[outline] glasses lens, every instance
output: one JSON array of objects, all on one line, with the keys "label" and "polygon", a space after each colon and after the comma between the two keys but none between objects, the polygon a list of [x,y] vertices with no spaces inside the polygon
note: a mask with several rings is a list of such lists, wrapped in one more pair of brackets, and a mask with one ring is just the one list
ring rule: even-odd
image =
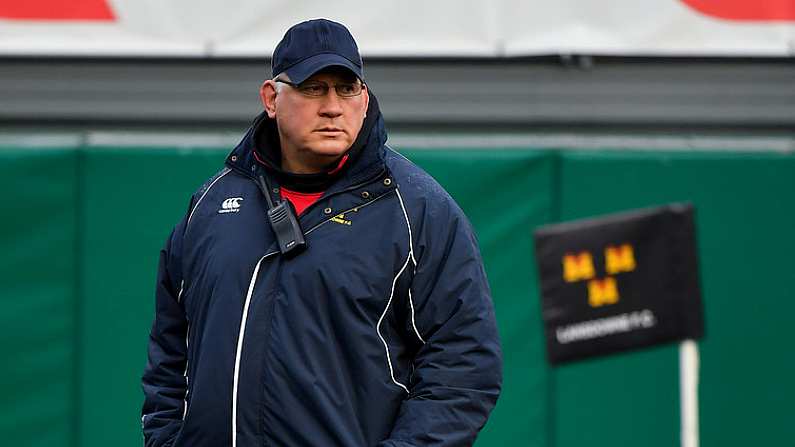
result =
[{"label": "glasses lens", "polygon": [[329,89],[329,88],[326,84],[318,82],[305,82],[297,86],[299,92],[305,95],[310,96],[316,97],[325,96]]},{"label": "glasses lens", "polygon": [[[326,95],[330,88],[328,85],[322,82],[308,81],[296,86],[299,92],[307,96],[314,97],[322,97]],[[363,84],[356,82],[352,83],[343,83],[335,84],[334,87],[336,94],[341,97],[352,97],[360,95],[363,89]]]},{"label": "glasses lens", "polygon": [[362,93],[362,84],[358,83],[342,83],[335,85],[335,90],[338,96],[345,97],[350,97],[357,96]]}]

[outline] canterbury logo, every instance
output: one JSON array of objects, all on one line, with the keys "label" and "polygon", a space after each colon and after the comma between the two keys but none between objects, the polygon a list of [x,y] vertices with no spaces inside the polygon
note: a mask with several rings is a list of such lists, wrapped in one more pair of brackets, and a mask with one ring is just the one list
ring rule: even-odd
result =
[{"label": "canterbury logo", "polygon": [[236,197],[232,198],[228,198],[223,201],[221,207],[218,211],[218,213],[235,213],[239,212],[241,207],[240,202],[244,199],[241,197]]}]

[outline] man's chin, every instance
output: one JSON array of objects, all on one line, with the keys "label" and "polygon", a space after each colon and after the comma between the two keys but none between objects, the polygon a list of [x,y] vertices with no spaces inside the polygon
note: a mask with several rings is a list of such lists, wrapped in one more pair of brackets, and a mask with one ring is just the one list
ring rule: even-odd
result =
[{"label": "man's chin", "polygon": [[323,144],[308,148],[310,152],[319,157],[327,158],[331,161],[343,155],[351,147],[344,142],[336,142],[333,144]]}]

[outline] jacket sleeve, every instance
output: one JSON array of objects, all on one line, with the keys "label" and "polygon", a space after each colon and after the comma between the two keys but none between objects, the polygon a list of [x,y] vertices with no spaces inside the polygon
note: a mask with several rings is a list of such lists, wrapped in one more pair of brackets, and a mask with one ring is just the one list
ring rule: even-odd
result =
[{"label": "jacket sleeve", "polygon": [[489,287],[475,237],[468,221],[461,210],[450,200],[443,209],[425,213],[427,217],[415,230],[416,271],[412,280],[410,305],[413,311],[411,324],[416,326],[416,336],[423,341],[414,359],[409,395],[402,404],[390,437],[380,443],[378,447],[471,446],[498,399],[502,378],[502,355]]},{"label": "jacket sleeve", "polygon": [[155,314],[150,334],[148,348],[148,361],[142,379],[142,385],[145,398],[142,410],[142,425],[145,447],[166,447],[172,444],[182,424],[187,386],[187,380],[185,376],[187,357],[187,336],[188,326],[183,307],[179,301],[182,286],[180,257],[182,236],[185,223],[184,219],[175,227],[160,254],[155,296]]}]

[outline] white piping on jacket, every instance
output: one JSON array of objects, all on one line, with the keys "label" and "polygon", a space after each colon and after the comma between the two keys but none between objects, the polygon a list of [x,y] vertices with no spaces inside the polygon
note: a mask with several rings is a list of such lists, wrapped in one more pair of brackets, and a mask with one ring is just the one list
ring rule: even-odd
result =
[{"label": "white piping on jacket", "polygon": [[[189,334],[190,326],[188,323],[185,340],[186,350],[186,363],[183,375],[185,379],[185,384],[186,388],[185,395],[183,402],[183,412],[182,419],[184,420],[186,416],[188,408],[189,379],[188,378],[188,364],[187,351],[189,347]],[[212,182],[207,188],[196,203],[189,215],[185,227],[186,231],[195,212],[203,199],[214,185],[214,184],[231,171],[229,168],[224,168],[223,172],[214,180]],[[176,299],[177,303],[181,303],[181,297],[184,290],[184,279],[182,279],[180,283],[180,288]],[[142,424],[144,419],[145,415],[142,418]]]},{"label": "white piping on jacket", "polygon": [[403,201],[402,196],[397,188],[395,190],[399,200],[402,211],[404,215],[408,231],[409,251],[410,256],[416,270],[417,263],[414,257],[413,248],[412,233],[410,224],[406,209]]},{"label": "white piping on jacket", "polygon": [[[234,369],[232,403],[232,447],[237,447],[237,399],[241,354],[248,312],[258,272],[262,262],[266,258],[279,252],[271,252],[260,258],[256,265],[250,282],[245,301],[239,330]],[[396,283],[408,265],[410,260],[413,264],[416,273],[417,264],[414,257],[411,227],[402,197],[396,187],[395,191],[397,195],[406,221],[409,237],[409,251],[406,260],[392,281],[390,295],[385,308],[378,321],[376,327],[378,336],[384,346],[391,380],[409,394],[409,390],[406,386],[395,379],[389,348],[387,343],[380,331],[380,327],[390,307],[394,294]],[[409,297],[412,325],[419,340],[424,344],[424,340],[420,335],[415,323],[413,303],[410,289]],[[323,224],[331,220],[330,217],[309,230],[304,234],[309,234]],[[351,209],[344,212],[345,213],[374,203],[377,199],[366,204]],[[205,193],[213,186],[215,180]],[[203,194],[199,201],[205,196]],[[198,201],[195,210],[198,205]]]},{"label": "white piping on jacket", "polygon": [[414,310],[413,301],[410,288],[409,287],[408,295],[411,314],[411,321],[413,329],[415,333],[415,334],[422,344],[426,343],[419,333],[419,332],[416,326],[414,314]]},{"label": "white piping on jacket", "polygon": [[[195,212],[198,208],[201,202],[213,186],[217,182],[232,170],[228,168],[224,168],[223,172],[210,184],[198,200],[188,216],[185,227],[186,231]],[[189,332],[190,326],[188,325],[185,342],[186,346],[186,363],[184,373],[186,389],[183,406],[183,412],[182,419],[184,420],[186,416],[188,408],[188,395],[189,391],[188,374],[188,362],[187,355]],[[182,279],[180,283],[180,288],[177,297],[177,303],[181,303],[181,297],[184,290],[184,279]]]},{"label": "white piping on jacket", "polygon": [[188,322],[185,339],[186,351],[186,363],[184,373],[185,382],[186,390],[184,400],[184,405],[182,419],[184,420],[186,416],[188,408],[189,379],[188,378],[188,368],[189,360],[188,362],[189,342],[190,325]]},{"label": "white piping on jacket", "polygon": [[[408,230],[409,248],[409,255],[414,265],[414,273],[416,274],[417,263],[414,256],[411,227],[407,212],[401,195],[398,188],[395,189],[403,212]],[[408,295],[409,301],[411,322],[415,334],[421,343],[425,344],[426,342],[420,334],[417,328],[415,318],[415,314],[412,296],[411,293],[411,288],[409,287]]]},{"label": "white piping on jacket", "polygon": [[398,279],[408,265],[411,256],[407,256],[406,260],[401,268],[393,280],[390,295],[388,301],[384,310],[377,323],[376,330],[377,328],[377,333],[383,344],[385,349],[391,380],[397,385],[404,389],[408,394],[409,392],[407,387],[395,379],[395,378],[388,346],[380,331],[380,326],[391,304],[393,298],[395,286]]},{"label": "white piping on jacket", "polygon": [[181,300],[181,298],[184,288],[184,279],[182,279],[180,283],[180,288],[178,292],[177,299],[178,304]]},{"label": "white piping on jacket", "polygon": [[195,212],[198,208],[201,202],[214,185],[217,182],[232,170],[228,168],[224,168],[224,171],[210,184],[196,203],[188,217],[185,227],[186,231],[190,223],[192,217]]},{"label": "white piping on jacket", "polygon": [[279,252],[271,252],[261,257],[257,263],[251,278],[249,286],[244,304],[239,331],[235,360],[233,381],[232,404],[232,447],[236,447],[237,435],[236,426],[237,412],[237,397],[238,385],[240,362],[248,312],[250,303],[260,266],[263,260],[270,256]]}]

